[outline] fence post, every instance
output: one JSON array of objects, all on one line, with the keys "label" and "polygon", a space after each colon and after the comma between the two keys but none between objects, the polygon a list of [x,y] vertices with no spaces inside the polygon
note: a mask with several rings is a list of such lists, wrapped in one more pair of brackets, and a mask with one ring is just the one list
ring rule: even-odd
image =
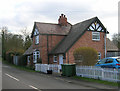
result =
[{"label": "fence post", "polygon": [[58,73],[60,73],[59,65],[57,65],[58,67]]},{"label": "fence post", "polygon": [[104,77],[104,69],[102,67],[102,79],[101,77],[102,81]]}]

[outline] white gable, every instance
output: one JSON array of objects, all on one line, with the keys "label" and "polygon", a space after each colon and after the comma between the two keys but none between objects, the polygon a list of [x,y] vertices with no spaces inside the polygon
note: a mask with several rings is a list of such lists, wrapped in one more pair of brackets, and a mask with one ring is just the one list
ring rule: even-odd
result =
[{"label": "white gable", "polygon": [[96,21],[97,22],[93,22],[89,27],[88,30],[95,31],[99,31],[100,33],[100,31],[103,32],[104,32],[104,30],[100,24]]}]

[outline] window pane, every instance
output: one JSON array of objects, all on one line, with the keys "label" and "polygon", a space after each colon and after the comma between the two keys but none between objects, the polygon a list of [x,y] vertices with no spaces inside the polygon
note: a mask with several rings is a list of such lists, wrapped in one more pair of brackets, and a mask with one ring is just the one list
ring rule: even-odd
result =
[{"label": "window pane", "polygon": [[100,27],[99,26],[98,31],[101,31],[102,27]]},{"label": "window pane", "polygon": [[103,59],[98,63],[100,64],[104,64],[106,60],[107,59]]},{"label": "window pane", "polygon": [[92,39],[95,40],[100,40],[100,33],[98,32],[92,32]]},{"label": "window pane", "polygon": [[99,26],[99,25],[97,22],[96,26],[96,30]]},{"label": "window pane", "polygon": [[39,36],[38,34],[35,38],[35,43],[38,44],[39,42]]},{"label": "window pane", "polygon": [[95,24],[93,23],[92,25],[95,30]]},{"label": "window pane", "polygon": [[113,59],[107,59],[105,63],[112,63],[113,61]]},{"label": "window pane", "polygon": [[57,56],[54,56],[54,57],[53,61],[56,62],[57,62]]},{"label": "window pane", "polygon": [[95,30],[90,26],[89,29],[91,30]]}]

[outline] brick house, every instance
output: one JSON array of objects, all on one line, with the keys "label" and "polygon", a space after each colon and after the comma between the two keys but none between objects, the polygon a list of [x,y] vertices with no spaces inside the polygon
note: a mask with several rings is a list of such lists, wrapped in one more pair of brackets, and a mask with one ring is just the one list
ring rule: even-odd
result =
[{"label": "brick house", "polygon": [[106,44],[107,50],[107,57],[113,57],[120,56],[120,51],[116,45],[108,38],[106,40],[107,44],[106,42],[107,46]]},{"label": "brick house", "polygon": [[[75,63],[74,57],[73,56],[73,52],[76,48],[83,47],[91,47],[97,50],[99,55],[99,58],[103,58],[105,57],[106,49],[106,34],[109,33],[98,18],[96,17],[83,21],[74,25],[71,24],[67,22],[67,19],[65,15],[63,14],[62,13],[58,20],[58,24],[48,23],[35,22],[34,25],[31,37],[33,40],[32,49],[33,63],[37,63],[37,59],[41,58],[43,64],[59,64],[68,63],[72,64]],[[27,49],[28,53],[29,54],[29,51]],[[25,52],[24,56],[26,54]],[[29,57],[29,55],[27,56]]]}]

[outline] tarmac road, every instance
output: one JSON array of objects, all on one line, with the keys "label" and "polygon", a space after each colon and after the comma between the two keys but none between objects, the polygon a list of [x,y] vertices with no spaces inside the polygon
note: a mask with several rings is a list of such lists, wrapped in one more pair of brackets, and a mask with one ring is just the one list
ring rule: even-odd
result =
[{"label": "tarmac road", "polygon": [[[72,81],[68,79],[65,80],[65,78],[59,77],[41,73],[35,72],[28,72],[21,70],[15,68],[5,64],[3,64],[2,67],[2,89],[27,89],[25,90],[29,89],[28,91],[30,91],[30,89],[32,89],[36,90],[34,89],[41,91],[45,89],[97,89],[96,87],[86,85],[84,84],[87,84],[85,81],[83,85],[81,81],[81,84],[77,83],[70,82]],[[101,89],[104,89],[102,86]],[[90,90],[93,91],[95,90]],[[96,90],[98,91],[100,90]]]}]

